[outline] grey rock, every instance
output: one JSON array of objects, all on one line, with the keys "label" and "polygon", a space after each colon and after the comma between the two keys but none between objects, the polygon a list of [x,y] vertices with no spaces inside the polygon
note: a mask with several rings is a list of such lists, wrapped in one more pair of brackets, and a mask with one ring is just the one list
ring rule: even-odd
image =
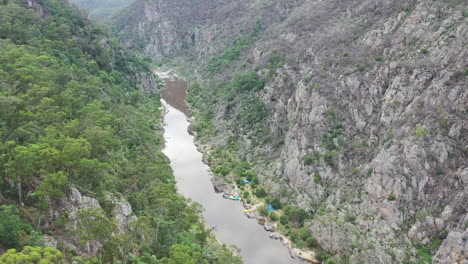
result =
[{"label": "grey rock", "polygon": [[267,221],[264,225],[264,229],[269,232],[273,232],[276,231],[277,225],[278,224],[274,223],[268,221],[268,223]]},{"label": "grey rock", "polygon": [[468,263],[468,231],[463,232],[459,232],[451,231],[441,245],[437,251],[433,259],[433,263],[438,264],[451,264],[455,263],[466,264]]},{"label": "grey rock", "polygon": [[130,203],[125,201],[126,202],[117,202],[115,206],[113,211],[114,215],[114,218],[117,225],[118,233],[123,236],[128,229],[128,225],[133,221],[137,219],[137,218],[133,213]]},{"label": "grey rock", "polygon": [[271,233],[270,232],[269,236],[272,240],[273,239],[277,240],[281,238],[281,235],[279,233],[275,232]]},{"label": "grey rock", "polygon": [[49,247],[56,248],[57,248],[58,241],[53,237],[46,235],[44,235],[44,245]]}]

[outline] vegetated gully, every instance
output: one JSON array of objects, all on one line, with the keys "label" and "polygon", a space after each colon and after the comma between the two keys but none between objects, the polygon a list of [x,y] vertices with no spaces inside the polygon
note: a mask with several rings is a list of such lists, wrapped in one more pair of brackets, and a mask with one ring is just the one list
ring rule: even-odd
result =
[{"label": "vegetated gully", "polygon": [[213,232],[219,241],[228,245],[235,245],[240,248],[242,257],[245,264],[274,264],[303,263],[302,261],[291,259],[288,250],[280,241],[270,239],[268,234],[254,219],[249,219],[243,214],[243,203],[224,199],[221,194],[216,193],[210,180],[212,176],[210,169],[202,160],[202,154],[197,150],[193,136],[189,134],[188,129],[189,123],[187,118],[188,110],[185,100],[187,88],[185,80],[171,78],[166,80],[166,87],[161,93],[166,111],[164,119],[164,136],[166,143],[164,152],[169,159],[176,180],[179,193],[203,206],[203,216],[207,225],[213,227]]}]

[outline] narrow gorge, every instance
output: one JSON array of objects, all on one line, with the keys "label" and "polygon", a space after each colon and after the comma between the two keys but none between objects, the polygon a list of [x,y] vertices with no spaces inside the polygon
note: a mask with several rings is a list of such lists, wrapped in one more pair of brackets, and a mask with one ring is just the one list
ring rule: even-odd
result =
[{"label": "narrow gorge", "polygon": [[[465,1],[329,1],[295,0],[217,1],[155,0],[134,2],[125,14],[119,15],[113,20],[114,29],[125,46],[151,58],[164,68],[176,70],[190,82],[188,100],[195,120],[192,126],[201,149],[215,174],[214,183],[217,188],[240,190],[242,197],[253,204],[277,202],[283,209],[270,221],[278,223],[280,231],[290,237],[297,248],[307,248],[307,238],[323,262],[335,263],[467,263],[468,220],[467,97],[467,7]],[[255,188],[242,184],[245,178],[260,182]]]},{"label": "narrow gorge", "polygon": [[177,264],[274,264],[279,263],[374,264],[413,263],[468,264],[468,6],[465,0],[348,0],[2,0],[0,10],[0,263],[66,263],[87,264],[114,263]]}]

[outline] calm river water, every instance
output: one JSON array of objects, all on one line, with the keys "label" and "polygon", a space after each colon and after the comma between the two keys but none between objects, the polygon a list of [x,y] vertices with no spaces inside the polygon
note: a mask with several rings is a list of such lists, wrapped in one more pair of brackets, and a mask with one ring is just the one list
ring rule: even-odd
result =
[{"label": "calm river water", "polygon": [[202,160],[202,155],[197,149],[194,143],[194,138],[188,132],[189,123],[186,116],[188,110],[185,103],[186,83],[181,80],[170,81],[166,80],[167,88],[162,92],[163,102],[167,110],[165,117],[165,130],[164,134],[166,145],[164,152],[170,160],[177,183],[179,193],[201,204],[204,209],[203,216],[208,226],[215,226],[214,232],[218,240],[228,245],[237,245],[240,249],[245,264],[276,264],[303,263],[290,257],[288,249],[282,245],[280,241],[270,239],[268,232],[264,231],[262,226],[258,225],[256,220],[248,219],[243,212],[243,207],[241,203],[224,199],[221,194],[216,193],[210,180],[212,176],[209,168]]}]

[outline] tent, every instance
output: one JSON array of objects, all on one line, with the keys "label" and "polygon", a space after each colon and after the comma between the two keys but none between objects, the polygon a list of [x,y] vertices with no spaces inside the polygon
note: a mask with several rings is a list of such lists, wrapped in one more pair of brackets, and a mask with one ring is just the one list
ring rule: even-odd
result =
[{"label": "tent", "polygon": [[273,204],[270,204],[268,205],[269,211],[274,211],[275,210],[273,206],[271,205]]}]

